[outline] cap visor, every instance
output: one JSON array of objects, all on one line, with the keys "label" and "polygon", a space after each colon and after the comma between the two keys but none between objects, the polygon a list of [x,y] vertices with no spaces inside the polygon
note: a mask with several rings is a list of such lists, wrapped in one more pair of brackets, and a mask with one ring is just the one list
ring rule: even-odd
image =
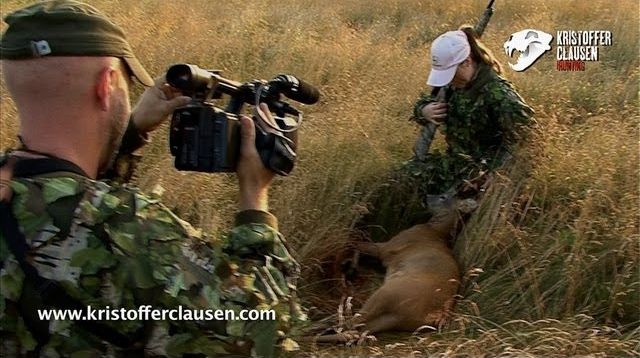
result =
[{"label": "cap visor", "polygon": [[154,81],[153,79],[144,68],[140,62],[134,57],[126,57],[123,58],[129,67],[134,76],[145,86],[150,87],[154,85]]},{"label": "cap visor", "polygon": [[453,79],[457,70],[457,66],[453,66],[447,69],[443,70],[430,69],[431,71],[427,81],[427,85],[434,87],[442,87],[450,83]]}]

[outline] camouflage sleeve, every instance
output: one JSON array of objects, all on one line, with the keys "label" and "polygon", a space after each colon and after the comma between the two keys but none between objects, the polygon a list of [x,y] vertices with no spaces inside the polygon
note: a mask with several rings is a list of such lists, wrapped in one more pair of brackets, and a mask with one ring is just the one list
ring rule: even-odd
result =
[{"label": "camouflage sleeve", "polygon": [[501,80],[490,83],[487,88],[487,99],[485,103],[488,107],[488,111],[492,116],[502,131],[507,149],[511,149],[522,137],[526,135],[527,129],[533,119],[534,111],[526,104],[524,100],[516,91],[510,83],[505,80]]},{"label": "camouflage sleeve", "polygon": [[149,142],[148,135],[139,131],[136,127],[130,117],[127,127],[123,136],[119,150],[119,154],[130,154],[136,151]]},{"label": "camouflage sleeve", "polygon": [[423,92],[414,105],[412,120],[419,124],[424,125],[427,123],[423,116],[421,111],[424,106],[430,103],[435,101],[435,99],[430,93],[430,91]]},{"label": "camouflage sleeve", "polygon": [[134,174],[136,168],[142,157],[142,155],[137,151],[150,141],[147,134],[139,131],[130,118],[119,148],[118,153],[111,168],[101,175],[101,179],[107,179],[119,183],[126,183],[130,181]]},{"label": "camouflage sleeve", "polygon": [[[206,316],[194,316],[194,320],[113,321],[107,322],[120,332],[129,335],[144,331],[144,348],[147,353],[181,358],[184,354],[203,354],[207,356],[226,354],[267,357],[276,356],[279,352],[295,348],[297,344],[287,336],[294,322],[305,317],[296,315],[298,308],[295,301],[295,278],[300,268],[288,250],[272,215],[257,211],[241,212],[237,217],[237,225],[225,237],[209,238],[180,219],[156,200],[145,196],[135,190],[109,186],[102,182],[88,181],[87,189],[79,180],[65,177],[32,179],[14,183],[15,200],[14,210],[27,236],[42,244],[34,253],[37,270],[47,278],[63,282],[70,295],[92,307],[103,307],[135,309],[149,304],[155,309],[193,309],[224,310],[239,318],[242,309],[273,310],[276,318],[259,320],[212,319]],[[46,348],[60,352],[87,352],[88,356],[101,354],[96,339],[71,322],[57,322],[53,329],[54,335]],[[46,215],[54,206],[70,202],[78,203],[69,227],[58,227],[61,219]],[[35,216],[30,207],[38,200],[47,209]],[[42,195],[31,194],[33,187],[42,188]]]}]

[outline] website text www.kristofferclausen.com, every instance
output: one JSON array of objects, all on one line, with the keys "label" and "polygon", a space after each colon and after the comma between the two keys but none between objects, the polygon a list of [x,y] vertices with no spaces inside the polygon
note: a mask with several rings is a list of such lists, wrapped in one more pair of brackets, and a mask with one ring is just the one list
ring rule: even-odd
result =
[{"label": "website text www.kristofferclausen.com", "polygon": [[52,320],[93,321],[131,321],[140,320],[147,321],[151,320],[158,321],[199,321],[224,320],[228,321],[239,320],[251,321],[264,320],[276,320],[275,311],[271,310],[242,310],[236,311],[232,310],[210,309],[192,309],[181,306],[170,309],[162,309],[154,308],[149,305],[143,305],[136,309],[116,308],[111,308],[107,306],[104,308],[95,308],[89,305],[84,309],[38,309],[37,315],[40,320]]}]

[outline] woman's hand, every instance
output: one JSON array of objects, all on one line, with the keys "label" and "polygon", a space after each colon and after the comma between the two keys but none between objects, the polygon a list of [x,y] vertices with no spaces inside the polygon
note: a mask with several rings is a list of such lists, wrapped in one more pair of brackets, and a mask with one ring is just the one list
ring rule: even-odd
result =
[{"label": "woman's hand", "polygon": [[447,115],[448,107],[448,103],[438,102],[432,102],[422,107],[421,112],[424,119],[435,124],[439,124],[443,122]]}]

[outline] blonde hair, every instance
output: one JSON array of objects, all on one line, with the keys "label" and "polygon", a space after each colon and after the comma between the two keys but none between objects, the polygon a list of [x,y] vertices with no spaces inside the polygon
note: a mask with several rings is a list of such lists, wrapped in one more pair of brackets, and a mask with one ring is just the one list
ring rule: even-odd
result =
[{"label": "blonde hair", "polygon": [[479,39],[475,31],[472,26],[468,25],[464,25],[460,27],[460,30],[464,32],[466,36],[470,46],[470,55],[473,60],[478,63],[483,63],[492,67],[498,74],[502,74],[502,67],[493,54]]}]

